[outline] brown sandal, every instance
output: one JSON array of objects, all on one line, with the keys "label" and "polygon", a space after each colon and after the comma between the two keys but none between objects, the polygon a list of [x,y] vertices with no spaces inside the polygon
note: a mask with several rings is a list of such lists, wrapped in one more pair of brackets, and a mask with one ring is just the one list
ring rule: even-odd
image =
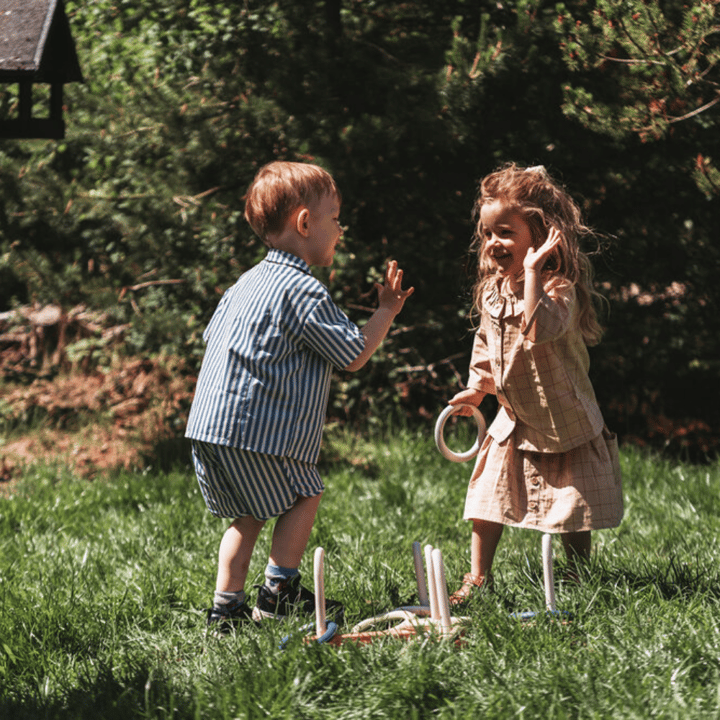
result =
[{"label": "brown sandal", "polygon": [[466,605],[482,588],[489,589],[494,585],[491,574],[486,578],[468,573],[463,576],[463,583],[460,589],[449,596],[449,603],[451,607],[456,607]]}]

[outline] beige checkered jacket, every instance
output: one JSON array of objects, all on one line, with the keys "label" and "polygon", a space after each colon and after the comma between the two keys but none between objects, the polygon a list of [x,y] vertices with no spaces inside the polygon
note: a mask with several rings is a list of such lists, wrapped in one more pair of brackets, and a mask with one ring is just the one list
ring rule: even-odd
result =
[{"label": "beige checkered jacket", "polygon": [[[515,430],[516,449],[540,452],[565,452],[589,441],[601,433],[604,423],[588,374],[589,354],[578,325],[579,308],[574,287],[568,282],[557,282],[546,290],[534,311],[529,324],[525,324],[522,297],[516,297],[504,289],[499,281],[485,290],[480,327],[476,332],[470,366],[468,386],[496,396],[502,408],[487,432],[498,442],[503,442]],[[530,341],[527,336],[533,324],[536,332],[536,341]]]}]

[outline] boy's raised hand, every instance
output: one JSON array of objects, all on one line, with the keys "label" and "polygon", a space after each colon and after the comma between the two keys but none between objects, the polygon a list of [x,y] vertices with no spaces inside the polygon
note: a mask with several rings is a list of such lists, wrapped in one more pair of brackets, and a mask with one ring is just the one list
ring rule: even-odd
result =
[{"label": "boy's raised hand", "polygon": [[398,266],[397,261],[391,259],[386,267],[384,284],[374,283],[378,293],[378,302],[379,306],[392,311],[395,314],[399,313],[403,306],[405,301],[414,291],[414,287],[404,290],[402,288],[403,271]]},{"label": "boy's raised hand", "polygon": [[401,310],[405,301],[414,291],[412,287],[406,290],[402,289],[403,271],[397,267],[397,262],[393,260],[388,263],[383,284],[375,283],[378,293],[378,307],[366,324],[362,328],[362,332],[365,338],[365,347],[358,357],[344,369],[353,372],[363,367],[378,347],[386,335],[395,317]]}]

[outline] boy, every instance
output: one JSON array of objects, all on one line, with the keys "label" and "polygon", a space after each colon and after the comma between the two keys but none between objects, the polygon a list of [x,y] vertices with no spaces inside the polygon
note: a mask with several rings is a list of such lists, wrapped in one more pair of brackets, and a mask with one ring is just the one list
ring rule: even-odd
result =
[{"label": "boy", "polygon": [[[379,307],[361,330],[334,305],[326,288],[309,273],[310,266],[330,266],[343,231],[339,223],[340,195],[332,177],[317,165],[276,161],[260,169],[246,195],[245,217],[269,250],[265,259],[247,272],[224,294],[203,336],[207,345],[185,434],[191,439],[196,474],[208,509],[218,517],[235,518],[221,539],[214,605],[208,612],[207,625],[225,633],[247,619],[282,618],[294,612],[313,613],[315,595],[301,585],[298,568],[311,532],[324,485],[316,469],[333,366],[350,372],[362,368],[380,344],[413,288],[402,290],[402,272],[394,260],[388,264],[383,285],[377,284]],[[244,588],[252,552],[265,521],[277,517],[264,581],[252,612]],[[327,615],[339,617],[343,610],[339,602],[326,601]]]}]

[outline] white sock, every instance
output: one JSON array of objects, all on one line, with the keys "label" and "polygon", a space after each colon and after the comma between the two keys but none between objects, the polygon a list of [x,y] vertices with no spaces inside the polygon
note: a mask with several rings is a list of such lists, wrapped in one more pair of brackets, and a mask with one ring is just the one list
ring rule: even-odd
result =
[{"label": "white sock", "polygon": [[214,598],[213,602],[216,609],[224,609],[230,612],[246,601],[246,594],[244,590],[234,592],[218,591],[216,590],[214,594]]}]

